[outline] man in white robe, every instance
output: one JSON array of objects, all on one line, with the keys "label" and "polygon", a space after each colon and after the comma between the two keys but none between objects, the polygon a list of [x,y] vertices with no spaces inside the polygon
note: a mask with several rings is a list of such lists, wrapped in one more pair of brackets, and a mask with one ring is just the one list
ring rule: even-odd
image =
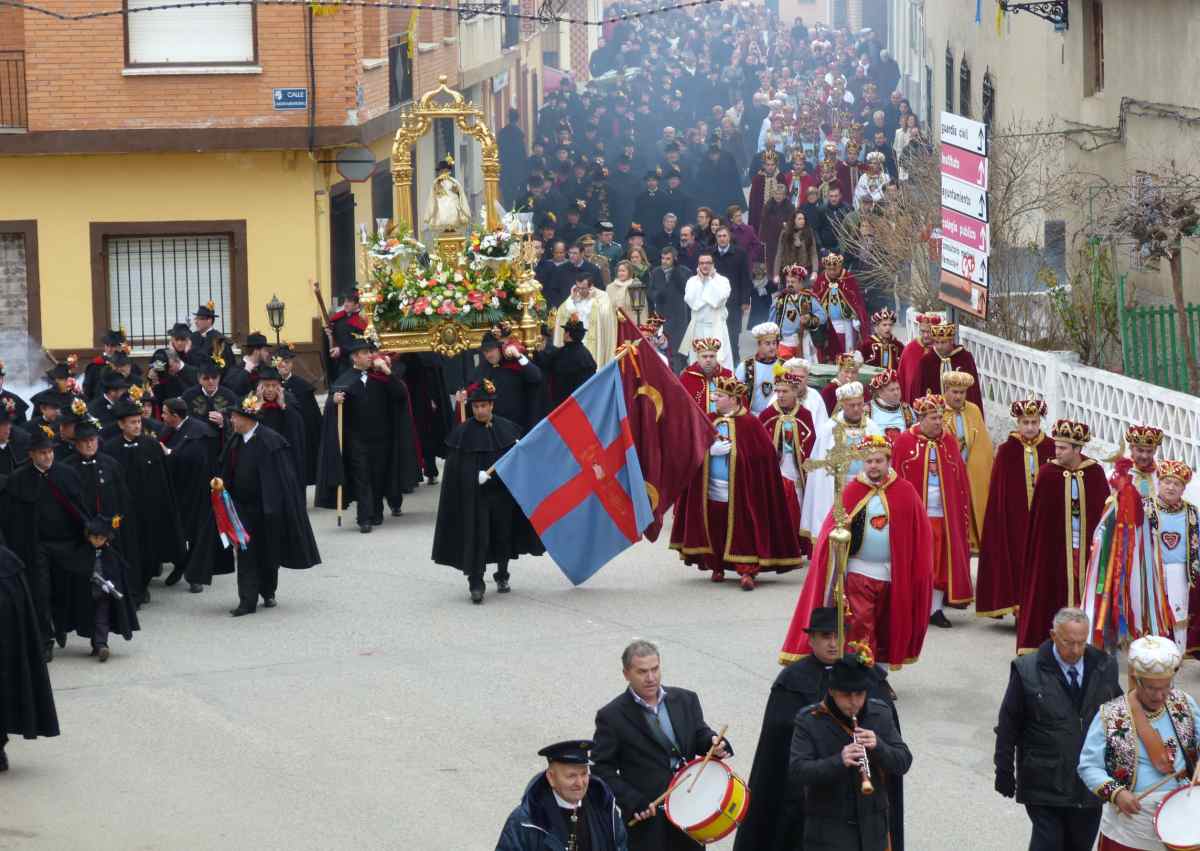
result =
[{"label": "man in white robe", "polygon": [[592,355],[598,370],[614,358],[616,346],[616,315],[605,292],[593,287],[590,278],[585,274],[581,274],[573,287],[570,294],[556,310],[553,343],[558,348],[564,344],[564,328],[572,316],[577,316],[587,330],[583,343],[585,347]]},{"label": "man in white robe", "polygon": [[691,319],[678,351],[689,358],[689,363],[696,362],[696,354],[692,348],[692,340],[702,338],[715,338],[721,341],[720,354],[720,365],[732,371],[734,367],[733,348],[730,342],[727,323],[728,310],[726,305],[731,293],[730,280],[715,272],[712,252],[703,251],[699,256],[697,263],[698,272],[686,282],[684,299],[691,311]]}]

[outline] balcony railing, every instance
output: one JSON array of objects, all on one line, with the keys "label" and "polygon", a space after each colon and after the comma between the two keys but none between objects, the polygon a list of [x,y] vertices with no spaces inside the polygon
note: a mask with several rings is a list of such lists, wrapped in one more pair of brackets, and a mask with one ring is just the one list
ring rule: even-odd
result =
[{"label": "balcony railing", "polygon": [[0,51],[0,130],[20,130],[27,129],[27,102],[24,51]]}]

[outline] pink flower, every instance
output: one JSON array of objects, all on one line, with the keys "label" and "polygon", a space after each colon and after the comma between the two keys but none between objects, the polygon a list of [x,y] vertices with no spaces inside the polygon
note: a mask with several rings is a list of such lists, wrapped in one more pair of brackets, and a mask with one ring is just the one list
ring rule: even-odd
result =
[{"label": "pink flower", "polygon": [[429,298],[421,297],[414,302],[413,307],[414,312],[419,313],[424,313],[429,304]]}]

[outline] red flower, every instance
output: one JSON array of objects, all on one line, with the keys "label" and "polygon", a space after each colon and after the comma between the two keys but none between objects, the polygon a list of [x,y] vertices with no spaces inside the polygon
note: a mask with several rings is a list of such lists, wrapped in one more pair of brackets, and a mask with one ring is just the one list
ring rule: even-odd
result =
[{"label": "red flower", "polygon": [[1119,767],[1114,770],[1114,775],[1115,779],[1123,781],[1127,779],[1129,775],[1128,769],[1124,767]]}]

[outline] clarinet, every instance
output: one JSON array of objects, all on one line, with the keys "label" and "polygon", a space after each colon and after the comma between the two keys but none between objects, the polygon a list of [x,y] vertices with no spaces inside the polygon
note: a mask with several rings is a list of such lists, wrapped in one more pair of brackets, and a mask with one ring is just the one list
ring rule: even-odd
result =
[{"label": "clarinet", "polygon": [[[874,791],[869,760],[865,752],[858,762],[861,779],[861,793],[865,796],[872,795]],[[852,716],[853,731],[852,733],[854,743],[858,743],[857,733],[859,729],[857,722],[857,716]]]}]

